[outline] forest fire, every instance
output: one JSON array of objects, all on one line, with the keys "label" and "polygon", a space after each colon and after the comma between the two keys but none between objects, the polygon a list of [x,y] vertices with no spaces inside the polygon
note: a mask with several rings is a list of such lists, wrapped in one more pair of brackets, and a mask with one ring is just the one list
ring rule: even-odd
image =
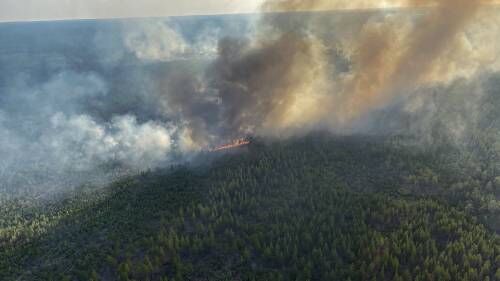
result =
[{"label": "forest fire", "polygon": [[226,150],[232,149],[245,146],[250,144],[251,142],[249,139],[245,138],[239,138],[241,139],[237,139],[230,143],[218,146],[210,150],[213,152],[221,151]]}]

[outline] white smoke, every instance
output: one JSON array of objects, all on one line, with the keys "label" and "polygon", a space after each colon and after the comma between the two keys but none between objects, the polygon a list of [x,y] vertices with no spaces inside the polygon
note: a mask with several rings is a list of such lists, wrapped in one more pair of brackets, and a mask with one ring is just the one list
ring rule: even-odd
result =
[{"label": "white smoke", "polygon": [[137,58],[146,62],[166,62],[179,60],[211,58],[215,56],[217,52],[217,47],[220,31],[216,28],[205,28],[198,32],[192,43],[179,31],[177,27],[168,20],[154,19],[142,19],[124,23],[122,34],[124,44],[129,51],[134,54]]},{"label": "white smoke", "polygon": [[126,24],[126,33],[124,39],[126,47],[136,55],[140,59],[148,61],[170,61],[184,56],[188,50],[188,45],[180,34],[167,24],[158,20],[149,20],[145,21],[138,21]]},{"label": "white smoke", "polygon": [[[96,182],[105,183],[108,176],[106,171],[96,171],[101,165],[117,165],[123,170],[142,171],[154,168],[171,161],[177,130],[170,122],[146,120],[140,122],[133,113],[115,116],[107,121],[92,115],[88,108],[99,108],[104,100],[109,99],[109,87],[102,77],[94,73],[79,73],[67,71],[55,75],[45,83],[38,85],[30,85],[27,78],[19,78],[2,97],[6,107],[0,111],[0,190],[23,188],[51,189],[66,188],[86,182]],[[83,178],[80,173],[91,173],[95,178]]]},{"label": "white smoke", "polygon": [[60,113],[51,118],[51,126],[41,137],[41,149],[48,150],[49,154],[62,164],[75,164],[77,169],[89,169],[99,163],[115,161],[140,170],[151,168],[166,160],[168,154],[172,148],[172,140],[173,128],[167,125],[150,121],[142,124],[138,123],[135,117],[129,115],[116,117],[108,124],[99,124],[86,115],[66,116]]}]

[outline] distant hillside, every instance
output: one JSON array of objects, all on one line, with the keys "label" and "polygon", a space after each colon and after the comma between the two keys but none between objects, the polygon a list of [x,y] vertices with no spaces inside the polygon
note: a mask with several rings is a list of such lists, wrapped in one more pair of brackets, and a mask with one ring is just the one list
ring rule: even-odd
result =
[{"label": "distant hillside", "polygon": [[219,157],[212,164],[193,167],[175,167],[151,172],[121,180],[104,189],[84,188],[77,193],[51,203],[36,204],[28,198],[5,202],[0,209],[0,280],[359,280],[500,280],[500,239],[494,231],[495,225],[490,223],[497,214],[496,191],[500,182],[494,175],[496,171],[476,154],[465,152],[447,145],[425,150],[409,144],[409,140],[404,138],[340,137],[314,135],[289,141],[266,143],[256,140],[244,151]]}]

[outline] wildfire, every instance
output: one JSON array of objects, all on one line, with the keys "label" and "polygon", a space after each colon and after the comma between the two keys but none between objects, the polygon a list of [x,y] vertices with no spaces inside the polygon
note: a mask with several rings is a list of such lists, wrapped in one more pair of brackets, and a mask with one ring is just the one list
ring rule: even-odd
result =
[{"label": "wildfire", "polygon": [[250,140],[243,138],[239,138],[241,139],[234,140],[233,142],[216,147],[210,150],[214,152],[220,151],[237,148],[240,147],[245,146],[251,143]]}]

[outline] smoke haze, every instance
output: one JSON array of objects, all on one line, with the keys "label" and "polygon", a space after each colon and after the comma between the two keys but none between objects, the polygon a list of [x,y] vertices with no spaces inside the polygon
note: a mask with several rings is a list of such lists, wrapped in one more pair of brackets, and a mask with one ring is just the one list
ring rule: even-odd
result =
[{"label": "smoke haze", "polygon": [[[444,82],[445,77],[439,75],[454,75],[453,70],[448,66],[453,60],[445,57],[450,50],[457,48],[459,35],[477,15],[480,9],[486,2],[478,0],[462,0],[458,1],[444,0],[439,1],[423,0],[412,0],[408,1],[389,1],[391,6],[415,7],[430,7],[411,21],[406,17],[389,13],[373,23],[369,18],[362,26],[356,38],[351,38],[352,42],[347,42],[348,49],[342,52],[353,52],[350,58],[353,68],[348,78],[342,81],[330,76],[326,79],[332,79],[330,83],[340,86],[337,90],[330,86],[327,91],[336,92],[326,101],[321,99],[320,104],[329,108],[320,117],[323,121],[329,117],[332,126],[343,126],[373,109],[384,105],[396,95],[407,94],[424,83],[433,82]],[[263,5],[267,11],[292,11],[329,10],[347,6],[341,1],[292,1],[269,1]],[[331,28],[320,22],[306,22],[306,30],[317,28]],[[288,27],[283,28],[274,22],[272,27],[288,36],[291,31]],[[355,7],[367,7],[366,1],[349,1]],[[302,37],[309,45],[321,45],[323,42]],[[308,65],[296,65],[297,68],[307,69]],[[350,23],[338,22],[342,27]],[[328,61],[326,54],[320,61]],[[328,48],[328,42],[322,48]]]},{"label": "smoke haze", "polygon": [[[205,82],[219,103],[212,115],[219,120],[210,119],[211,128],[215,123],[219,128],[215,135],[232,137],[246,133],[273,136],[285,136],[319,128],[325,128],[335,131],[349,131],[352,123],[357,122],[371,112],[384,107],[397,97],[413,94],[419,88],[437,84],[447,84],[457,79],[477,74],[479,69],[485,70],[490,66],[486,62],[473,66],[473,62],[479,57],[497,56],[490,49],[497,49],[498,42],[492,42],[486,48],[470,34],[469,28],[475,23],[479,34],[496,34],[496,27],[483,25],[479,28],[476,23],[497,18],[496,14],[482,9],[487,2],[478,0],[470,1],[393,1],[390,5],[425,8],[397,12],[385,11],[373,12],[354,20],[350,17],[337,16],[337,21],[333,22],[327,19],[332,14],[326,14],[316,17],[299,12],[304,11],[321,11],[337,9],[345,4],[341,1],[268,1],[262,6],[265,12],[257,22],[253,36],[249,38],[225,38],[219,41],[218,56],[211,66]],[[183,88],[171,90],[186,96],[194,91]],[[272,11],[299,13],[288,18]],[[177,106],[188,109],[193,103],[191,99]],[[364,7],[367,2],[353,1],[354,7]],[[354,32],[344,37],[342,28]],[[209,91],[196,95],[203,97],[211,96]],[[339,64],[347,66],[348,70],[339,68]],[[200,105],[195,103],[198,111]]]},{"label": "smoke haze", "polygon": [[0,45],[0,181],[2,190],[37,187],[42,190],[55,189],[88,181],[87,174],[93,174],[99,183],[113,174],[129,173],[174,163],[208,147],[247,135],[285,138],[320,129],[343,134],[358,133],[411,134],[431,142],[436,138],[436,131],[459,143],[479,131],[495,131],[495,109],[498,84],[500,19],[498,9],[484,6],[490,2],[470,0],[416,1],[386,1],[384,5],[413,7],[409,9],[370,10],[331,12],[338,8],[372,8],[373,1],[317,1],[268,1],[261,7],[264,12],[258,15],[198,17],[138,20],[11,24],[0,25],[0,34],[4,39]]}]

